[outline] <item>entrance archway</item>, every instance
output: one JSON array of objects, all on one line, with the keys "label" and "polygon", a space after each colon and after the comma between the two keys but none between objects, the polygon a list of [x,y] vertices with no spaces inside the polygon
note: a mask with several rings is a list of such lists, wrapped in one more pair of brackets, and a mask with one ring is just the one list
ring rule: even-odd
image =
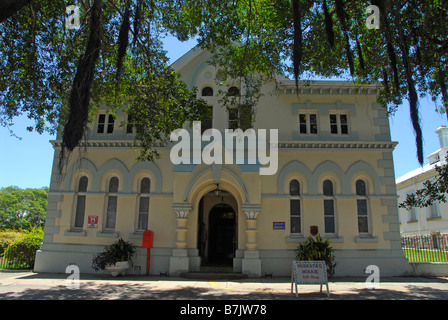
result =
[{"label": "entrance archway", "polygon": [[218,198],[213,192],[204,195],[199,204],[198,227],[198,244],[199,254],[201,258],[201,265],[208,267],[232,267],[237,247],[238,230],[237,223],[237,205],[235,200],[231,194],[223,191]]}]

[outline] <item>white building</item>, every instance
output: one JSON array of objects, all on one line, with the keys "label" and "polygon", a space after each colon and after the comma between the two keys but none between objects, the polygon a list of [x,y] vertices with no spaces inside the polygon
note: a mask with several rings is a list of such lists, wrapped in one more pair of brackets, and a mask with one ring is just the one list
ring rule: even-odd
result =
[{"label": "white building", "polygon": [[[427,235],[434,233],[448,234],[448,203],[436,203],[428,208],[412,208],[410,211],[403,208],[399,208],[400,230],[402,235]],[[424,182],[428,180],[434,181],[437,175],[436,166],[440,166],[446,164],[446,158],[448,150],[448,127],[442,126],[435,131],[438,135],[440,144],[440,149],[428,156],[429,164],[407,173],[396,180],[397,188],[397,193],[399,197],[399,203],[403,202],[406,198],[406,194],[414,193],[418,190],[424,188]]]}]

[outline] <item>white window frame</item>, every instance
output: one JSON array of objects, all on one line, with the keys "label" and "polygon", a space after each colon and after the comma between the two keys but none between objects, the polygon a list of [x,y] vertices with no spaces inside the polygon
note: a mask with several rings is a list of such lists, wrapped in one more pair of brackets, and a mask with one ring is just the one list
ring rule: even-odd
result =
[{"label": "white window frame", "polygon": [[[407,223],[411,223],[419,221],[418,220],[418,212],[416,207],[411,207],[413,208],[409,209],[406,210],[407,214]],[[406,192],[406,198],[408,194],[415,193],[415,191],[413,190]]]},{"label": "white window frame", "polygon": [[[111,134],[114,132],[115,126],[115,119],[114,119],[112,114],[106,113],[99,113],[98,115],[97,128],[96,133],[99,134]],[[104,114],[104,122],[101,122],[100,124],[100,119]],[[109,132],[109,127],[113,128],[112,129],[111,132]],[[100,126],[103,126],[102,130],[100,130]]]},{"label": "white window frame", "polygon": [[[317,112],[309,111],[303,112],[299,111],[298,124],[298,131],[300,135],[309,135],[314,136],[319,134],[319,119],[318,114]],[[316,120],[315,124],[316,126],[316,132],[311,132],[311,116],[314,116]],[[305,115],[305,123],[301,122],[301,117]],[[306,132],[302,132],[301,127],[302,129],[302,125],[305,125]]]},{"label": "white window frame", "polygon": [[[427,211],[428,209],[427,215],[427,219],[432,219],[439,218],[441,217],[439,205],[439,202],[434,202],[432,205],[428,206]],[[433,209],[433,207],[435,211],[435,215],[432,215]]]},{"label": "white window frame", "polygon": [[[298,179],[293,178],[289,181],[288,186],[288,191],[290,196],[289,201],[289,212],[290,230],[290,234],[293,235],[301,235],[303,231],[303,226],[302,219],[303,213],[301,191],[301,181]],[[296,180],[299,184],[299,190],[298,195],[291,195],[291,190],[290,186],[292,181],[293,181]],[[300,228],[299,232],[292,232],[292,218],[299,218],[299,226]],[[292,214],[292,201],[299,201],[299,214]]]},{"label": "white window frame", "polygon": [[[339,111],[337,112],[330,112],[329,114],[330,128],[330,134],[333,135],[344,136],[348,136],[351,134],[350,125],[350,117],[348,112],[344,111]],[[342,126],[344,125],[348,126],[347,127],[347,133],[342,133]],[[346,116],[346,124],[343,124],[342,125],[341,116]],[[331,118],[333,115],[336,116],[336,122],[335,124],[331,122]],[[336,125],[336,131],[338,132],[334,133],[332,131],[332,126]]]},{"label": "white window frame", "polygon": [[[151,178],[146,176],[141,178],[139,182],[139,193],[137,203],[137,217],[136,232],[140,232],[144,231],[149,228],[150,203],[150,198]],[[141,208],[141,199],[147,199],[148,203],[148,211],[144,213],[142,213]],[[148,192],[142,192],[142,190],[141,186],[144,179],[149,179],[149,188]],[[141,219],[144,219],[143,215],[146,215],[146,228],[140,228],[141,223]]]},{"label": "white window frame", "polygon": [[[85,221],[85,216],[87,200],[87,191],[89,180],[89,178],[85,175],[83,175],[79,177],[77,187],[77,191],[75,205],[73,225],[73,230],[83,230],[84,225]],[[84,199],[84,208],[82,214],[82,226],[76,225],[78,218],[78,208],[81,199]],[[87,180],[86,190],[84,191],[80,191],[80,183],[82,178],[86,178]]]},{"label": "white window frame", "polygon": [[[364,179],[360,178],[356,179],[355,183],[356,203],[357,213],[358,231],[359,235],[369,235],[371,232],[370,215],[369,204],[369,200],[367,195],[368,193],[368,188],[367,183]],[[365,218],[367,222],[367,231],[362,231],[362,233],[359,229],[359,219],[361,218]],[[366,211],[366,215],[360,215],[359,212],[359,205],[358,200],[365,201]],[[365,189],[365,193],[363,194],[358,194],[357,185],[357,181],[362,181],[364,184]]]},{"label": "white window frame", "polygon": [[[337,228],[336,223],[336,200],[334,195],[335,193],[335,182],[331,179],[327,178],[322,181],[322,193],[324,198],[323,201],[323,205],[324,227],[324,232],[326,235],[335,236]],[[332,194],[330,195],[325,195],[324,188],[324,184],[327,180],[331,182],[332,184]],[[325,220],[329,218],[333,219],[333,227],[334,231],[332,232],[327,232]],[[328,214],[325,210],[325,201],[332,201],[333,214]]]},{"label": "white window frame", "polygon": [[[115,231],[116,227],[118,207],[118,195],[120,183],[120,179],[116,176],[113,176],[109,178],[107,188],[106,206],[105,211],[105,220],[104,231],[109,232]],[[114,198],[115,200],[115,209],[113,212],[114,217],[113,222],[113,227],[107,225],[110,223],[109,216],[109,202]],[[118,182],[117,191],[110,191],[111,182],[113,178],[117,178]]]}]

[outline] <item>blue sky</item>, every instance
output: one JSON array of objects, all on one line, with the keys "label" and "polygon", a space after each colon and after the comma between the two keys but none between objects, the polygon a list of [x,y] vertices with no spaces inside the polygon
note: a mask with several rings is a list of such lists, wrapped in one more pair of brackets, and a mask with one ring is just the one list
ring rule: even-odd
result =
[{"label": "blue sky", "polygon": [[[49,141],[56,137],[46,134],[31,133],[26,131],[26,127],[33,123],[25,117],[16,118],[13,128],[14,133],[23,139],[20,140],[10,135],[9,130],[0,126],[0,148],[3,152],[0,158],[0,187],[14,185],[24,188],[37,188],[49,185],[53,160],[54,151]],[[419,167],[416,155],[415,138],[410,120],[408,103],[405,101],[390,121],[392,140],[399,143],[394,151],[395,174],[397,178],[409,171]],[[434,105],[429,98],[420,101],[421,124],[424,138],[424,157],[439,149],[438,138],[434,131],[441,125],[447,125],[447,119],[445,115],[440,115],[434,111]],[[182,43],[175,41],[168,41],[165,46],[172,63],[196,44],[192,41]],[[425,164],[429,162],[425,158]]]}]

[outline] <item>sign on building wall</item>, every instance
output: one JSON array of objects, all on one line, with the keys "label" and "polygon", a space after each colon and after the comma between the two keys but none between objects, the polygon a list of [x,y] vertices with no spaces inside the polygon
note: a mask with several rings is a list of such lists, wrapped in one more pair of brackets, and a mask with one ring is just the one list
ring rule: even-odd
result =
[{"label": "sign on building wall", "polygon": [[276,230],[285,230],[285,222],[273,222],[273,229]]},{"label": "sign on building wall", "polygon": [[326,284],[327,292],[327,296],[329,296],[329,290],[328,283],[327,270],[326,265],[324,261],[293,261],[292,267],[291,282],[291,293],[293,289],[293,285],[295,285],[296,296],[298,296],[298,284],[320,284],[320,292],[322,292],[322,285]]},{"label": "sign on building wall", "polygon": [[90,228],[97,228],[98,226],[98,216],[88,216],[88,222],[87,227]]}]

